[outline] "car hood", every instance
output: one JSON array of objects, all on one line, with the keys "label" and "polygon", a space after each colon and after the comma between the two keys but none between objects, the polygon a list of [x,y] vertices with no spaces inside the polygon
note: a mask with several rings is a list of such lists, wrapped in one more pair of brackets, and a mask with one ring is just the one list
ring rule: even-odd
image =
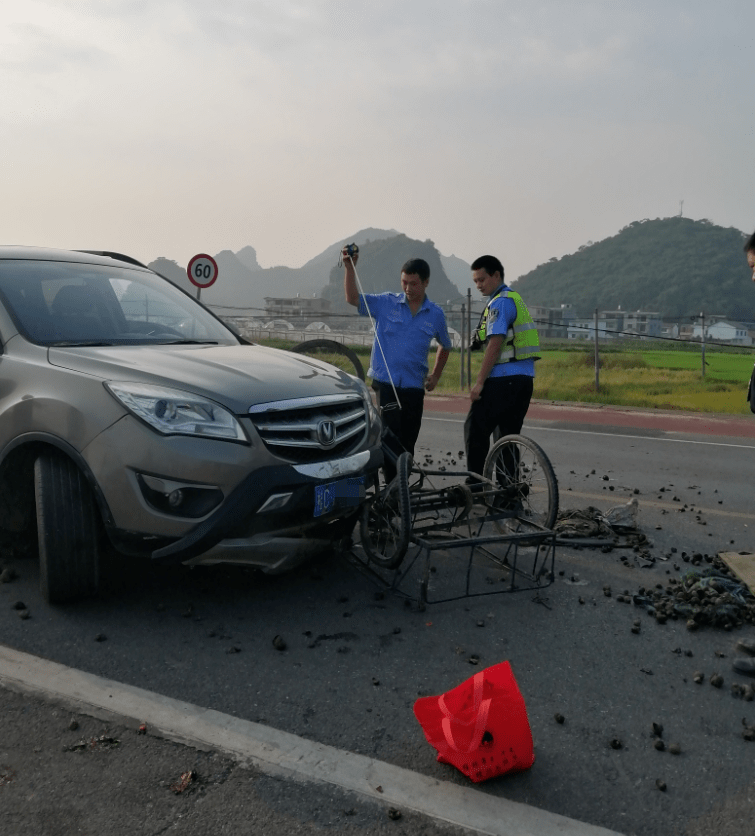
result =
[{"label": "car hood", "polygon": [[255,345],[225,346],[203,345],[149,345],[106,347],[93,346],[75,347],[50,347],[48,356],[50,364],[110,381],[162,384],[204,396],[222,404],[238,415],[246,414],[252,405],[280,400],[328,394],[345,394],[362,391],[356,378],[331,365],[302,355]]}]

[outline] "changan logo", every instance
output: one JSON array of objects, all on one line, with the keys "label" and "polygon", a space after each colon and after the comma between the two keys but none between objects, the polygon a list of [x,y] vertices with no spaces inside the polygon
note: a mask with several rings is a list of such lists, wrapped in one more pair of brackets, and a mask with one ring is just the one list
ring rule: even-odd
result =
[{"label": "changan logo", "polygon": [[336,430],[335,423],[331,420],[325,420],[320,422],[317,428],[317,437],[321,446],[326,447],[332,446],[336,440]]}]

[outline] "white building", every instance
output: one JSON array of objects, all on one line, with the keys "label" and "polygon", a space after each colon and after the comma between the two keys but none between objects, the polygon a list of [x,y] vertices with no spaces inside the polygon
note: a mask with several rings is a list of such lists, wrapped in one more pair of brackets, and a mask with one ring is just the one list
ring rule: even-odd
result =
[{"label": "white building", "polygon": [[[753,340],[746,326],[740,323],[721,320],[705,326],[705,332],[706,340],[711,340],[740,345],[744,345],[748,346],[753,344]],[[693,326],[692,331],[692,339],[701,340],[702,336],[702,325],[698,323]]]},{"label": "white building", "polygon": [[[619,310],[599,312],[597,326],[599,339],[618,339],[628,335],[637,336],[660,337],[662,324],[660,314],[656,312],[639,311],[633,312]],[[594,317],[581,318],[570,321],[567,331],[568,339],[586,339],[595,340],[595,321]]]}]

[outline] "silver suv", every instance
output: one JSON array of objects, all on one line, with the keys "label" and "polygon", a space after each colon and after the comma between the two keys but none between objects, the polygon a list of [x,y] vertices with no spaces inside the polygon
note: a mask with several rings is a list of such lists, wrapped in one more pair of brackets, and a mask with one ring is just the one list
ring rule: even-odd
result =
[{"label": "silver suv", "polygon": [[23,247],[0,247],[0,526],[9,531],[31,530],[37,520],[42,594],[50,602],[61,602],[96,591],[104,536],[123,555],[144,555],[161,562],[250,564],[269,572],[283,571],[350,534],[359,511],[360,499],[382,462],[379,418],[363,382],[328,364],[301,355],[249,344],[189,295],[133,259],[113,253],[75,252]]}]

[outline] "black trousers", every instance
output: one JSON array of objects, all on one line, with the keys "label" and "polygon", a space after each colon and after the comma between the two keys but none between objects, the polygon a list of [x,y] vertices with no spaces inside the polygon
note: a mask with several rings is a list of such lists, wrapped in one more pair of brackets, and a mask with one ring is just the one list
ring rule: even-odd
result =
[{"label": "black trousers", "polygon": [[[414,457],[416,443],[420,430],[423,412],[425,389],[396,387],[401,409],[398,408],[392,385],[379,382],[378,395],[378,404],[381,410],[383,425],[390,430],[390,434],[384,440],[385,445],[397,456],[406,450]],[[387,482],[396,475],[395,465],[386,457],[384,468]]]},{"label": "black trousers", "polygon": [[488,378],[484,384],[480,398],[472,403],[465,422],[464,433],[467,462],[467,470],[482,475],[485,460],[489,451],[491,434],[496,432],[496,438],[505,435],[520,433],[533,394],[533,378],[525,375],[516,375],[505,377]]}]

